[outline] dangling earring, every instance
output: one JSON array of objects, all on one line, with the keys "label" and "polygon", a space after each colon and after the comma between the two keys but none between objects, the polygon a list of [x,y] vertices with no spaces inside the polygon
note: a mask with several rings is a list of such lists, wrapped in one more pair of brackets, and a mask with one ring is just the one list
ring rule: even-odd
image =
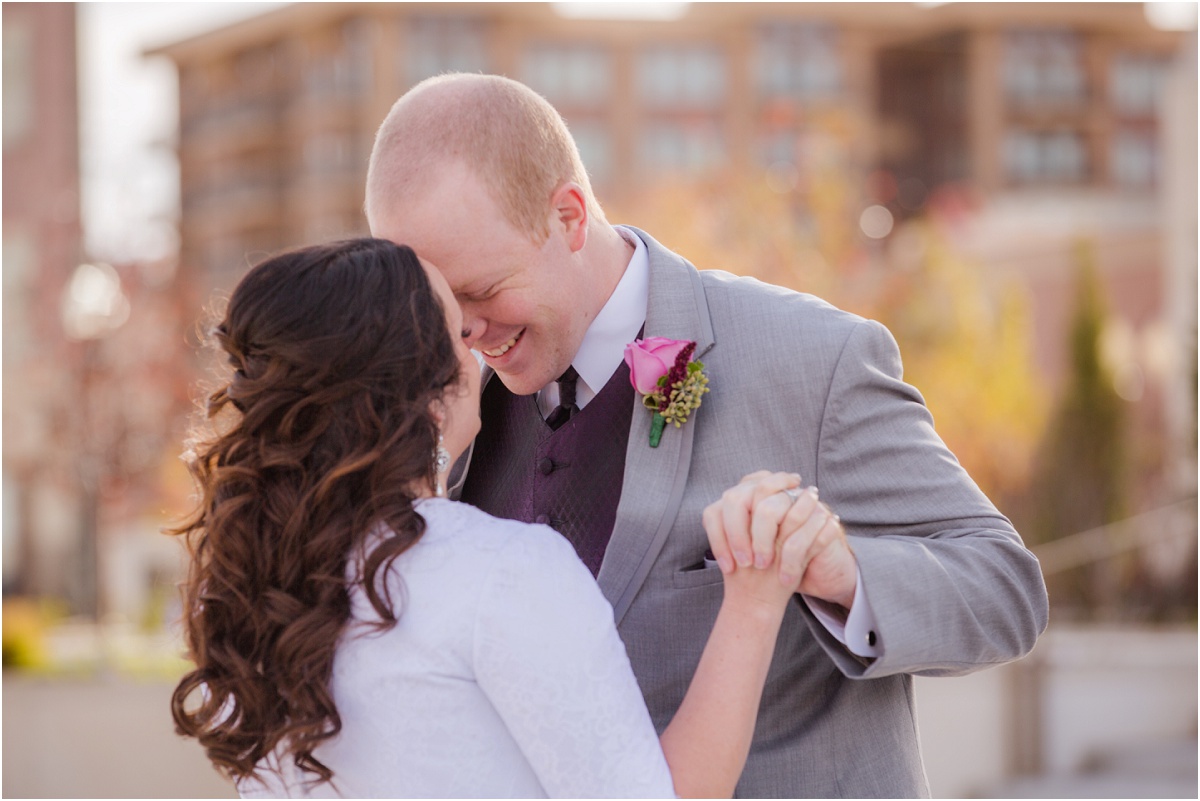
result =
[{"label": "dangling earring", "polygon": [[[444,438],[441,432],[439,432],[438,439],[438,444],[434,452],[435,464],[435,473],[439,476],[450,468],[450,455],[443,445]],[[440,479],[438,477],[436,487],[436,494],[441,497],[446,493]]]}]

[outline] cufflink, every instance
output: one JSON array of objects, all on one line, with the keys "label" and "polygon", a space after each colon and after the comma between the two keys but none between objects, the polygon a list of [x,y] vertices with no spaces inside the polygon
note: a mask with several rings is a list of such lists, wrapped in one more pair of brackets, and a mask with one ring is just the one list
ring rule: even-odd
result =
[{"label": "cufflink", "polygon": [[876,645],[877,640],[876,633],[871,629],[866,636],[867,644],[872,647]]}]

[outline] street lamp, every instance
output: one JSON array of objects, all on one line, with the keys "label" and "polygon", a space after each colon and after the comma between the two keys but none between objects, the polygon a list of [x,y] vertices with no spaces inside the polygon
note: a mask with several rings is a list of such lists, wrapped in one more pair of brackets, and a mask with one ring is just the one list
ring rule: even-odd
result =
[{"label": "street lamp", "polygon": [[68,339],[82,343],[82,351],[79,372],[78,467],[82,493],[80,536],[80,592],[84,609],[101,623],[103,608],[101,550],[99,546],[99,494],[103,455],[95,445],[94,418],[91,398],[97,370],[99,341],[121,327],[129,317],[130,303],[122,288],[119,275],[111,265],[85,263],[77,266],[64,290],[61,312],[63,330]]}]

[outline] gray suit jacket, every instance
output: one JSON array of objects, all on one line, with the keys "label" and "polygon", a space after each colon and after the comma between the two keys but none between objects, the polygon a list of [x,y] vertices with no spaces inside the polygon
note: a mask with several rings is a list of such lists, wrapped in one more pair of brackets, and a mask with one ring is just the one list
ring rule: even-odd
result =
[{"label": "gray suit jacket", "polygon": [[700,271],[638,230],[649,251],[650,285],[645,335],[695,340],[711,390],[683,428],[668,427],[658,448],[648,447],[651,414],[635,398],[622,495],[598,582],[610,603],[653,720],[661,732],[683,698],[722,599],[722,575],[715,566],[705,566],[706,536],[701,524],[702,509],[746,474],[759,469],[797,471],[841,517],[860,566],[864,591],[873,606],[883,655],[871,662],[855,656],[827,632],[798,597],[785,617],[766,685],[750,757],[737,791],[741,797],[891,797],[928,795],[917,734],[911,675],[958,675],[1015,659],[1027,653],[1047,623],[1047,597],[1037,561],[941,441],[919,393],[901,380],[901,355],[884,326],[842,311],[812,296],[717,271]]}]

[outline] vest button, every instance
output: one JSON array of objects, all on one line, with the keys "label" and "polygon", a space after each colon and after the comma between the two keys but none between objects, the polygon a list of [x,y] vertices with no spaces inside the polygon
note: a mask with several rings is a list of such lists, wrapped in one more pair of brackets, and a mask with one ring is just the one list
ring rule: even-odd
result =
[{"label": "vest button", "polygon": [[538,470],[543,475],[548,475],[554,471],[555,467],[554,463],[550,457],[543,457],[538,464]]},{"label": "vest button", "polygon": [[549,516],[543,514],[537,516],[534,522],[539,524],[546,525],[550,524],[550,520]]}]

